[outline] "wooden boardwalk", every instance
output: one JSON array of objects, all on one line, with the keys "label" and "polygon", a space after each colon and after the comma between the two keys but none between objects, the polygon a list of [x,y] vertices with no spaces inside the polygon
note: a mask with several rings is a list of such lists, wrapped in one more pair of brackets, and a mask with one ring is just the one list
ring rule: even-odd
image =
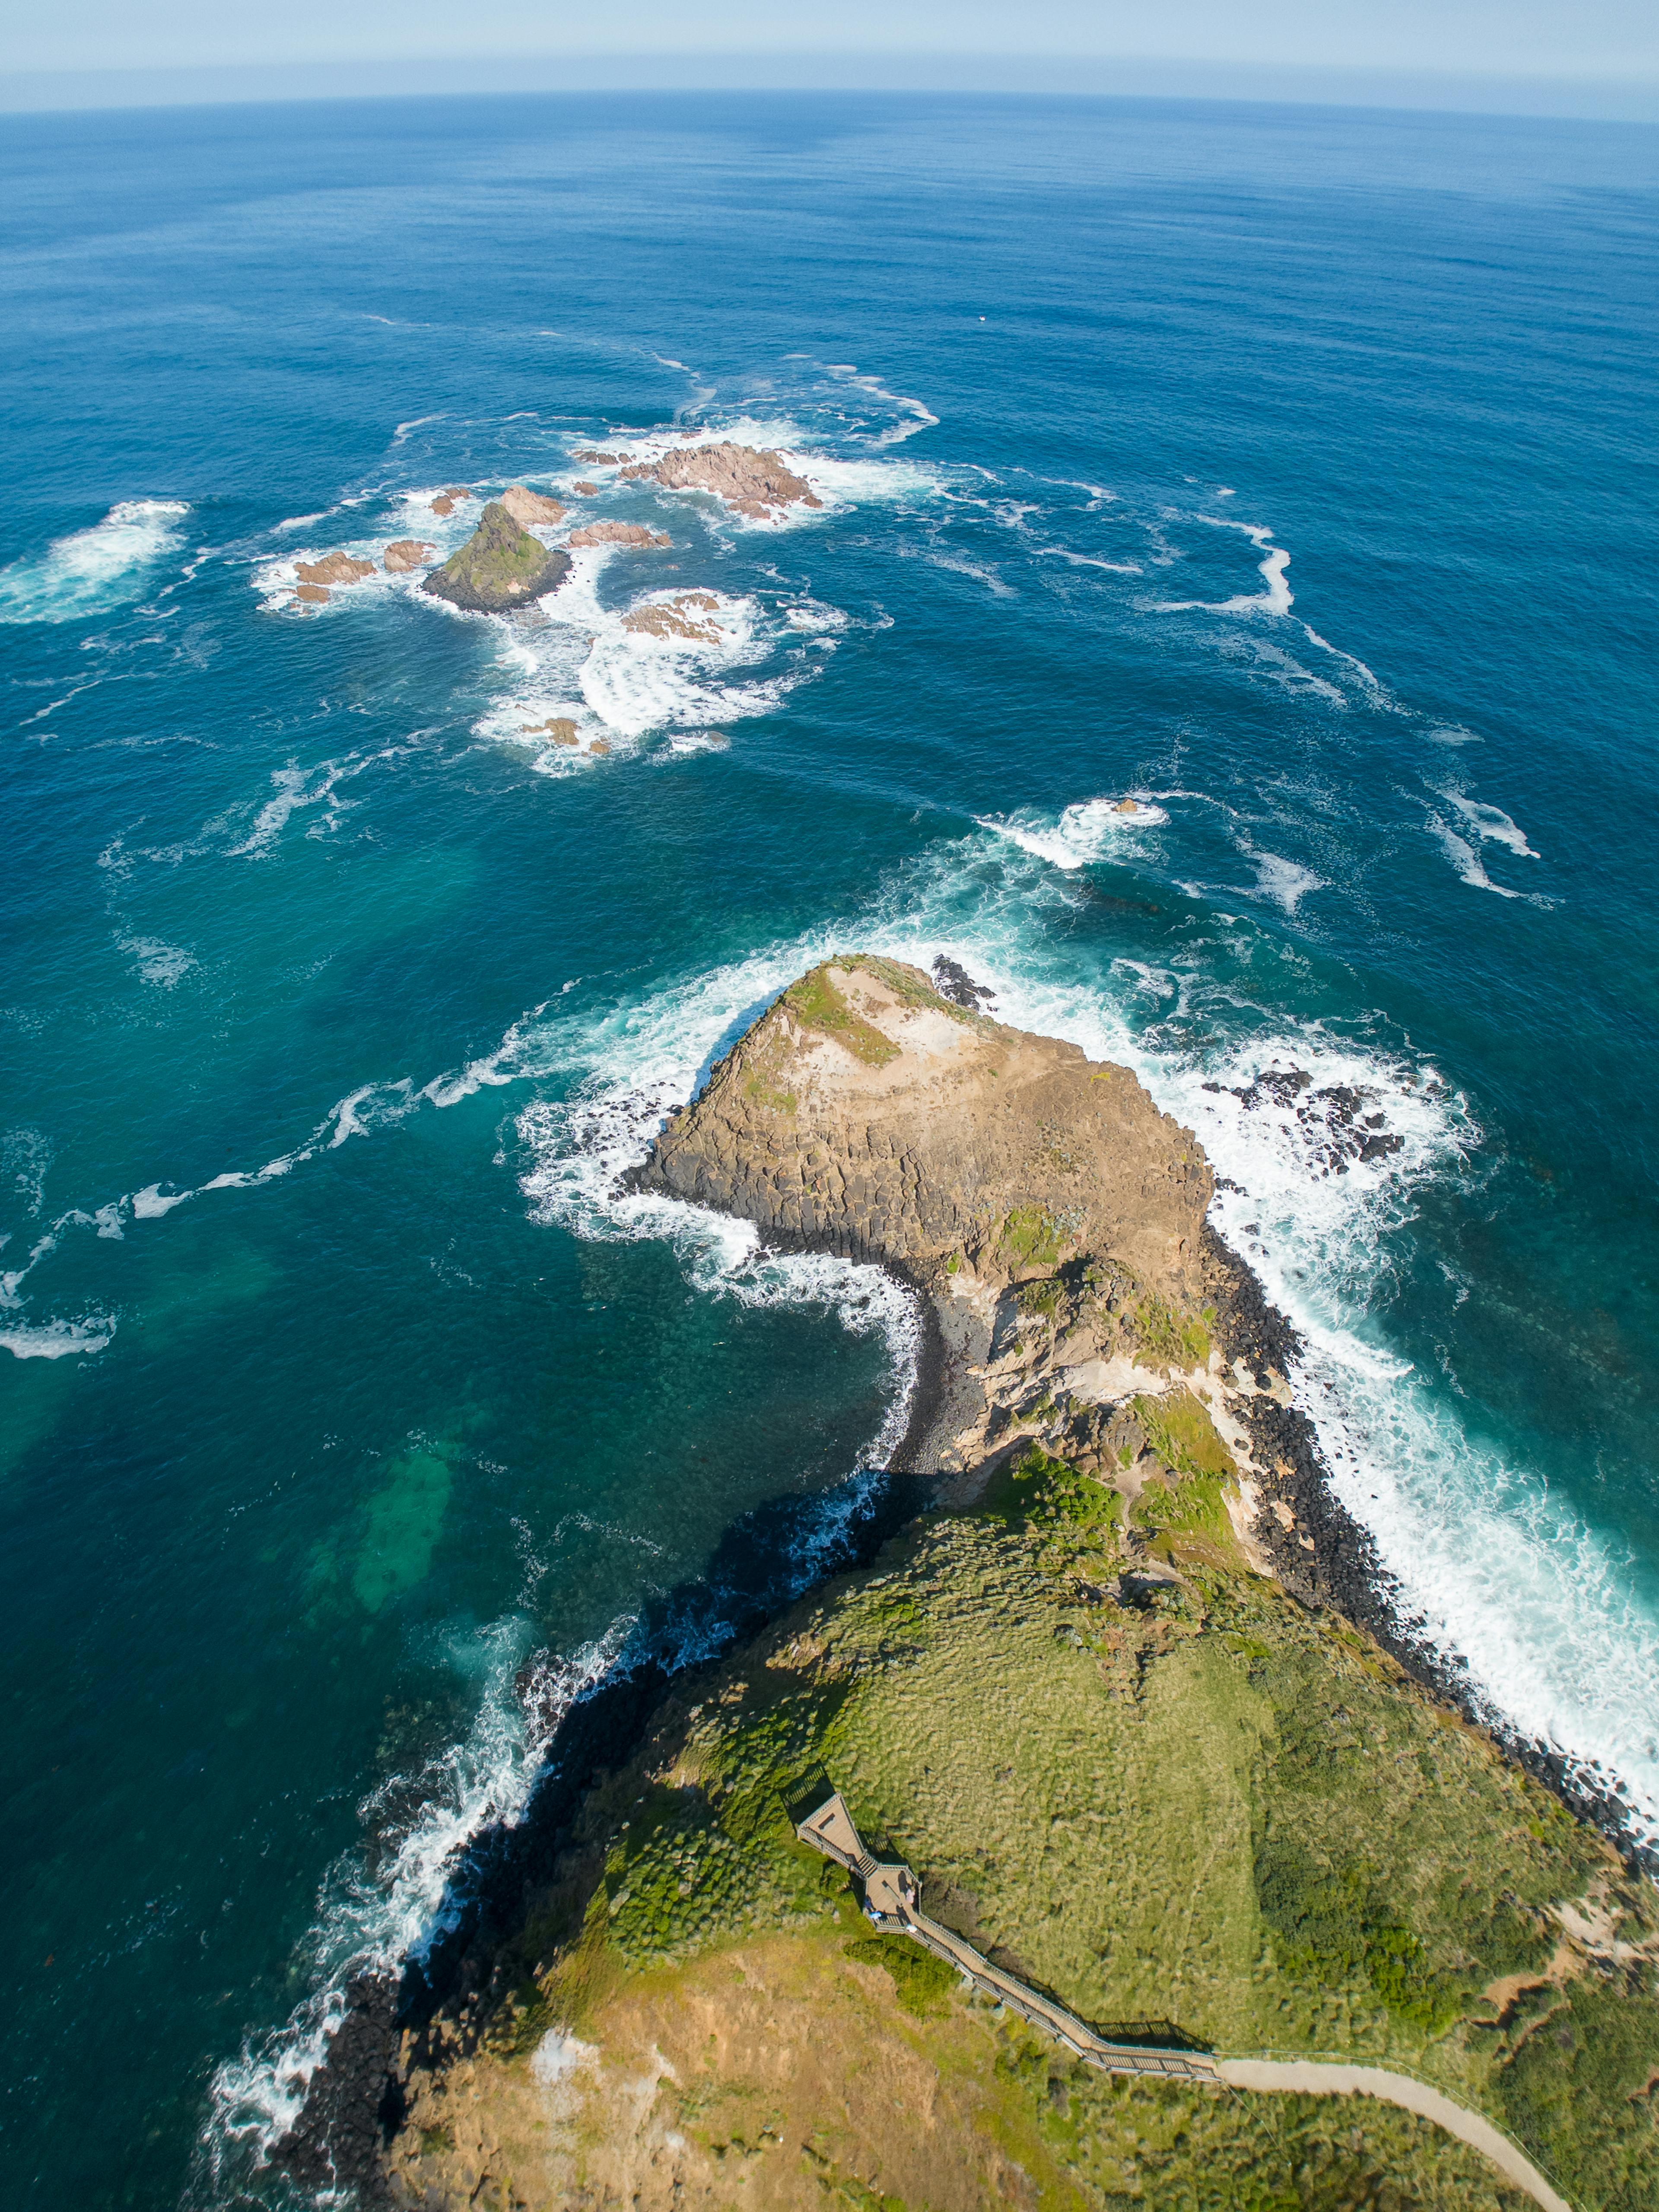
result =
[{"label": "wooden boardwalk", "polygon": [[978,1989],[1054,2037],[1083,2062],[1112,2073],[1185,2078],[1246,2090],[1371,2095],[1429,2118],[1487,2157],[1509,2180],[1527,2192],[1545,2212],[1571,2212],[1571,2208],[1515,2143],[1482,2116],[1468,2112],[1437,2089],[1391,2069],[1312,2060],[1215,2059],[1200,2051],[1114,2043],[1104,2039],[1058,2003],[997,1967],[959,1936],[919,1911],[917,1880],[908,1864],[877,1860],[864,1844],[842,1796],[832,1790],[793,1808],[791,1817],[799,1838],[849,1870],[863,1887],[866,1911],[878,1928],[908,1936],[956,1968]]},{"label": "wooden boardwalk", "polygon": [[847,1869],[863,1885],[866,1912],[880,1929],[908,1936],[952,1966],[982,1992],[1053,2036],[1082,2061],[1109,2072],[1216,2081],[1220,2079],[1215,2062],[1200,2051],[1109,2042],[1057,2002],[994,1966],[961,1936],[921,1913],[917,1905],[918,1887],[913,1870],[901,1863],[879,1862],[867,1850],[839,1793],[833,1793],[794,1823],[799,1838]]}]

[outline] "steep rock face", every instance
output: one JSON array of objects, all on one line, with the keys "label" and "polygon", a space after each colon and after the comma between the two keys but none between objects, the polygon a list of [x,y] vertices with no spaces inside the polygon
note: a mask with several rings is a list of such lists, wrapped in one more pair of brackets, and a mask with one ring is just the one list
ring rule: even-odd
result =
[{"label": "steep rock face", "polygon": [[441,568],[426,577],[421,588],[465,611],[498,612],[518,607],[556,588],[572,566],[567,553],[550,550],[519,525],[504,505],[496,501],[486,506],[473,537]]},{"label": "steep rock face", "polygon": [[964,1272],[990,1285],[1047,1274],[1079,1253],[1115,1255],[1146,1285],[1183,1301],[1202,1287],[1201,1231],[1213,1182],[1195,1139],[1160,1112],[1127,1069],[1091,1062],[1077,1046],[1007,1028],[943,996],[918,969],[868,955],[824,963],[793,985],[717,1066],[705,1091],[658,1139],[640,1183],[750,1218],[783,1240],[890,1262],[939,1279]]}]

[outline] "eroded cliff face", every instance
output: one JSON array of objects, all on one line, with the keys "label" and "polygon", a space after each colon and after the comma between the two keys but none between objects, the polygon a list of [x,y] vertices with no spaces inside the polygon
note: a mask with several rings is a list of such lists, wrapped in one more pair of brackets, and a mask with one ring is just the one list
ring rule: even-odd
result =
[{"label": "eroded cliff face", "polygon": [[1202,1290],[1201,1232],[1213,1181],[1195,1139],[1158,1109],[1127,1069],[1090,1061],[1077,1046],[1009,1028],[945,997],[920,969],[871,955],[851,955],[817,968],[790,988],[717,1067],[703,1095],[665,1131],[639,1179],[644,1185],[749,1218],[781,1241],[890,1264],[939,1284],[961,1274],[993,1287],[1046,1275],[1082,1254],[1115,1255],[1149,1287],[1184,1304]]}]

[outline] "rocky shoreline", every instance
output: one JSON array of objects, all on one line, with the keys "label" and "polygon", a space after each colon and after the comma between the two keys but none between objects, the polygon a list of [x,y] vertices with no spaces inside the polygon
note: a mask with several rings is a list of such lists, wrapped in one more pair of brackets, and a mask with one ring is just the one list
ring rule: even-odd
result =
[{"label": "rocky shoreline", "polygon": [[[887,1267],[915,1296],[922,1325],[907,1432],[835,1572],[865,1561],[927,1507],[961,1512],[1032,1449],[1116,1488],[1131,1508],[1188,1464],[1227,1471],[1227,1510],[1243,1553],[1310,1613],[1349,1621],[1419,1685],[1491,1736],[1490,1720],[1413,1629],[1368,1535],[1338,1502],[1288,1382],[1300,1349],[1294,1330],[1206,1219],[1213,1183],[1194,1139],[1158,1111],[1126,1071],[1092,1065],[1074,1048],[1007,1030],[981,1011],[987,994],[947,963],[931,978],[896,963],[854,955],[799,979],[739,1041],[629,1181],[752,1218],[776,1249],[836,1252]],[[422,1966],[362,1980],[277,2164],[300,2181],[353,2186],[365,2203],[385,2196],[384,2146],[403,2125],[410,2081],[478,2049],[505,1997],[498,1964],[574,1839],[586,1794],[727,1662],[725,1656],[685,1671],[645,1655],[562,1710],[556,1661],[526,1669],[519,1687],[528,1712],[545,1715],[544,1775],[519,1826],[476,1840],[457,1876],[454,1926]],[[800,1596],[756,1568],[775,1530],[733,1531],[734,1559],[710,1569],[738,1641],[757,1635]],[[1539,1747],[1501,1746],[1630,1855],[1616,1801],[1588,1793]],[[1129,1570],[1155,1589],[1180,1576],[1128,1532]],[[748,1580],[733,1561],[749,1546]]]}]

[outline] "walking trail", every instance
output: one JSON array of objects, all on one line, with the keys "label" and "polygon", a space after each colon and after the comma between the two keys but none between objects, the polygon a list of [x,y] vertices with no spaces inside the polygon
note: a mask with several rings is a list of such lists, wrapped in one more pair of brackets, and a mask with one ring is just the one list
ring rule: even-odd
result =
[{"label": "walking trail", "polygon": [[842,1796],[832,1790],[794,1808],[793,1818],[799,1838],[847,1869],[862,1886],[866,1913],[882,1930],[907,1936],[953,1966],[979,1990],[1053,2036],[1083,2062],[1110,2072],[1213,2081],[1245,2090],[1368,2095],[1425,2117],[1486,2157],[1505,2179],[1548,2212],[1573,2212],[1571,2206],[1497,2126],[1409,2075],[1379,2068],[1305,2059],[1216,2058],[1202,2051],[1111,2042],[1047,1996],[994,1966],[960,1936],[919,1911],[917,1879],[906,1863],[878,1861],[865,1846]]}]

